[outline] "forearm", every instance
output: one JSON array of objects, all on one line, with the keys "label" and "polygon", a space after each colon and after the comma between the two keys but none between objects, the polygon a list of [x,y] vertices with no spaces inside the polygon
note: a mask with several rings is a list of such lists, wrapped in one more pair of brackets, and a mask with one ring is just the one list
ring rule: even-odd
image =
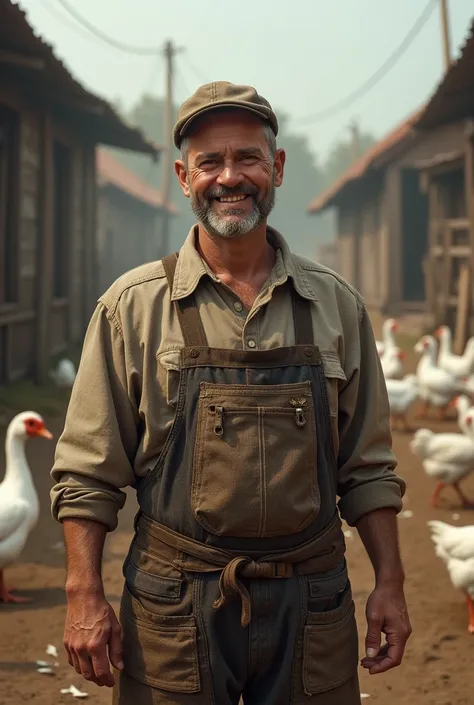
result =
[{"label": "forearm", "polygon": [[364,515],[356,522],[356,527],[373,566],[377,584],[389,583],[403,585],[405,577],[400,553],[396,510],[392,508],[382,508]]},{"label": "forearm", "polygon": [[65,519],[63,523],[67,560],[66,592],[68,596],[87,593],[103,596],[102,570],[102,560],[103,550],[107,529],[105,525],[98,522],[86,519]]}]

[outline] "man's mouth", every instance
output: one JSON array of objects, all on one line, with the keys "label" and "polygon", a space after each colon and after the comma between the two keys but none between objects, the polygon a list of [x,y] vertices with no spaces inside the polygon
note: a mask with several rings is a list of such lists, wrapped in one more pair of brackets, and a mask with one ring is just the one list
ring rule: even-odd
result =
[{"label": "man's mouth", "polygon": [[233,203],[240,202],[248,198],[250,196],[247,194],[243,194],[241,195],[231,196],[217,197],[214,199],[221,203]]}]

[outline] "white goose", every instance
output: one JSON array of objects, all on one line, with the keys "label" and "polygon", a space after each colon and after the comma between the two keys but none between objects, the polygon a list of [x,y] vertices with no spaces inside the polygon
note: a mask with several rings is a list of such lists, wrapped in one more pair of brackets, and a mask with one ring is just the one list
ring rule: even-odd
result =
[{"label": "white goose", "polygon": [[408,409],[418,396],[418,385],[416,375],[412,374],[408,374],[402,379],[386,379],[386,384],[390,407],[391,423],[394,428],[396,420],[401,423],[404,430],[408,430],[408,426],[406,416]]},{"label": "white goose", "polygon": [[431,498],[431,503],[434,507],[438,506],[438,499],[440,493],[446,485],[450,485],[454,488],[461,500],[463,506],[472,509],[473,505],[464,494],[459,485],[460,481],[474,470],[474,413],[469,413],[465,418],[466,428],[470,429],[469,435],[462,433],[435,433],[429,429],[425,428],[418,429],[415,433],[410,444],[411,451],[416,455],[421,458],[423,467],[427,475],[436,478],[438,482]]},{"label": "white goose", "polygon": [[390,318],[385,320],[382,327],[382,341],[376,340],[376,345],[379,356],[383,355],[386,350],[392,347],[396,347],[396,342],[394,334],[398,329],[398,323],[394,318]]},{"label": "white goose", "polygon": [[470,398],[467,395],[463,394],[454,399],[453,404],[456,410],[457,414],[457,422],[459,427],[462,432],[468,435],[470,434],[470,430],[469,426],[466,422],[468,414],[474,414],[474,407]]},{"label": "white goose", "polygon": [[474,526],[465,526],[461,527],[449,525],[444,522],[432,520],[427,522],[435,548],[436,555],[444,561],[447,567],[453,586],[466,594],[469,618],[468,631],[474,635]]},{"label": "white goose", "polygon": [[55,370],[50,370],[49,375],[59,387],[66,388],[72,388],[76,375],[76,369],[74,364],[69,358],[62,358],[59,362]]},{"label": "white goose", "polygon": [[25,453],[25,443],[29,438],[40,437],[51,439],[52,435],[47,429],[41,416],[31,410],[19,414],[14,417],[8,426],[5,443],[6,469],[4,480],[0,483],[0,599],[6,602],[24,602],[29,600],[11,594],[7,589],[4,582],[3,570],[17,559],[23,549],[28,535],[37,522],[39,514],[39,502]]},{"label": "white goose", "polygon": [[474,338],[469,339],[465,347],[463,355],[457,355],[452,352],[452,337],[451,332],[448,326],[442,325],[437,329],[436,334],[440,342],[439,348],[438,363],[440,367],[458,378],[466,377],[474,371]]},{"label": "white goose", "polygon": [[420,415],[427,412],[428,404],[439,409],[439,415],[440,419],[444,419],[450,401],[457,395],[464,393],[465,389],[465,383],[458,379],[453,375],[436,365],[436,342],[433,336],[425,335],[418,341],[414,347],[415,352],[422,355],[418,364],[416,372],[418,380],[420,398],[424,401],[424,410]]},{"label": "white goose", "polygon": [[385,379],[399,379],[403,376],[404,368],[403,362],[406,354],[396,346],[385,349],[384,353],[380,356],[381,364]]}]

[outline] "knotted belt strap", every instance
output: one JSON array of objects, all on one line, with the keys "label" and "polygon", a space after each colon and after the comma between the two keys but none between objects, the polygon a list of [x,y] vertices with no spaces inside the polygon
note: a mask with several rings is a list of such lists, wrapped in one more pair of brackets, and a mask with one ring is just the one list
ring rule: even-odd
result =
[{"label": "knotted belt strap", "polygon": [[283,579],[291,577],[295,572],[300,575],[326,572],[340,564],[345,554],[345,543],[340,520],[337,514],[325,530],[312,539],[296,548],[255,559],[212,547],[175,532],[141,514],[137,519],[136,526],[139,531],[143,530],[151,539],[149,547],[159,555],[161,543],[178,551],[172,563],[182,570],[192,572],[210,572],[221,571],[219,582],[220,597],[214,602],[214,607],[217,611],[230,599],[236,596],[240,597],[242,605],[241,618],[241,626],[248,626],[251,620],[251,600],[248,590],[238,577],[251,578]]}]

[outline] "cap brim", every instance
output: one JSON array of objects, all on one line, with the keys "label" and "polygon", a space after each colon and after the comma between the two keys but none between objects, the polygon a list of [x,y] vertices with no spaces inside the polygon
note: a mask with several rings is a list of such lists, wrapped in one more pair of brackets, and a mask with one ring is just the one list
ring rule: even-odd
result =
[{"label": "cap brim", "polygon": [[192,123],[201,116],[209,112],[224,108],[230,108],[237,109],[252,113],[259,117],[261,120],[270,124],[275,131],[275,127],[271,118],[266,112],[258,110],[258,109],[235,102],[228,101],[226,102],[218,103],[208,106],[197,111],[186,120],[175,135],[175,144],[179,149],[179,143]]}]

